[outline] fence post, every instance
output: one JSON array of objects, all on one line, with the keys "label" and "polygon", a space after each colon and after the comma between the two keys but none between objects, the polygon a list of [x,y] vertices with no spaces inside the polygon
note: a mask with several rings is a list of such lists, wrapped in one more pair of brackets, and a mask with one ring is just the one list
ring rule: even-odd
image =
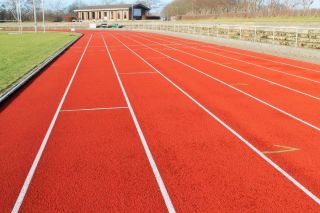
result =
[{"label": "fence post", "polygon": [[219,38],[219,30],[218,26],[216,26],[217,32],[217,38]]},{"label": "fence post", "polygon": [[211,28],[212,32],[212,37],[214,37],[214,26],[212,24]]},{"label": "fence post", "polygon": [[273,28],[273,43],[272,41],[273,45],[275,41],[275,28]]},{"label": "fence post", "polygon": [[296,28],[296,33],[295,37],[296,35],[295,42],[295,47],[298,47],[298,28]]},{"label": "fence post", "polygon": [[257,27],[255,25],[254,34],[254,42],[256,42],[257,36]]}]

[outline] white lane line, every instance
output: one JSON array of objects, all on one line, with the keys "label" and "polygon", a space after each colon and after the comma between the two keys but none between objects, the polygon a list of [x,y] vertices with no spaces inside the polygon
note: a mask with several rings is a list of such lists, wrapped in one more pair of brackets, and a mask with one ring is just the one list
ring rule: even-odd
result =
[{"label": "white lane line", "polygon": [[[286,86],[264,78],[251,74],[239,69],[234,68],[221,63],[216,62],[212,60],[199,56],[193,54],[176,48],[163,45],[164,46],[176,51],[186,54],[191,56],[208,62],[213,63],[226,68],[249,76],[266,82],[288,90],[308,97],[316,100],[320,100],[320,97],[315,96],[308,93],[303,92],[299,90]],[[141,36],[134,36],[140,38],[156,43],[161,44],[161,43],[154,41],[151,40]]]},{"label": "white lane line", "polygon": [[113,59],[106,42],[103,36],[101,35],[102,38],[109,57],[116,75],[123,94],[127,103],[130,112],[134,123],[145,151],[146,154],[151,167],[154,174],[160,190],[164,200],[167,208],[170,213],[174,213],[176,212],[166,188],[159,171],[155,162],[144,135],[137,118],[135,114],[130,101],[127,95],[126,91],[124,87],[116,66]]},{"label": "white lane line", "polygon": [[193,102],[206,112],[214,119],[240,140],[251,149],[264,160],[268,163],[290,181],[297,187],[307,195],[319,205],[320,205],[320,198],[315,195],[309,190],[299,182],[295,179],[278,165],[275,163],[248,141],[236,131],[217,116],[214,114],[194,98],[175,83],[173,81],[163,74],[155,67],[147,61],[141,56],[137,53],[128,47],[121,41],[117,38],[111,34],[114,38],[124,45],[130,51],[139,58],[143,61],[149,66],[157,72],[166,80],[192,101]]},{"label": "white lane line", "polygon": [[[293,119],[300,122],[305,125],[314,129],[320,132],[320,127],[314,125],[302,119],[273,105],[248,93],[242,90],[223,81],[200,70],[191,66],[172,57],[154,49],[150,47],[148,48],[151,49],[154,51],[166,56],[172,60],[177,62],[195,71],[224,85],[232,89],[236,90],[236,91],[245,95],[269,107]],[[137,43],[141,43],[131,38],[127,38],[136,41]]]},{"label": "white lane line", "polygon": [[88,108],[72,109],[64,109],[59,112],[73,112],[88,111],[95,111],[110,110],[124,109],[128,109],[128,107],[110,107],[106,108]]},{"label": "white lane line", "polygon": [[[247,56],[253,58],[260,59],[266,61],[280,64],[288,66],[297,68],[313,72],[320,73],[320,70],[313,69],[300,66],[296,65],[290,64],[283,62],[273,60],[260,57],[246,54],[233,51],[226,50],[221,48],[217,48],[210,46],[209,47],[210,48],[220,50],[222,51],[234,53],[240,55]],[[209,46],[205,46],[207,47]]]},{"label": "white lane line", "polygon": [[16,201],[12,210],[12,213],[16,213],[20,211],[19,210],[26,194],[33,177],[44,150],[54,127],[59,114],[63,104],[65,100],[69,90],[75,77],[80,65],[88,47],[93,36],[92,33],[83,52],[81,56],[70,80],[63,95],[57,108],[53,118],[47,131],[39,149],[30,169],[23,185],[21,189],[18,197]]},{"label": "white lane line", "polygon": [[[192,49],[196,50],[213,55],[221,56],[222,57],[237,61],[252,65],[258,67],[271,71],[294,77],[297,78],[299,78],[308,81],[318,84],[320,84],[320,81],[309,78],[303,76],[290,73],[272,68],[271,68],[261,65],[243,60],[231,57],[221,54],[205,50],[190,46],[186,49]],[[168,40],[159,38],[156,38],[156,39],[168,42]],[[233,63],[229,63],[231,62],[227,63],[223,63],[221,64],[228,65],[233,65]],[[140,35],[144,37],[146,37],[145,35],[139,34]],[[150,38],[149,36],[148,38]]]},{"label": "white lane line", "polygon": [[[204,47],[219,50],[226,52],[228,52],[232,53],[249,57],[259,59],[266,61],[267,61],[284,65],[310,71],[320,73],[320,70],[313,69],[300,66],[296,65],[290,64],[283,62],[273,60],[264,58],[263,57],[255,56],[247,54],[234,51],[228,50],[221,48],[213,47],[212,44],[208,44],[210,43],[199,46]],[[180,40],[182,42],[190,45],[190,43],[193,44],[198,45],[200,44],[195,41],[191,41],[191,40],[186,41],[178,38],[179,39],[172,38],[174,37],[168,37],[173,39],[174,39],[178,41]],[[167,37],[169,36],[165,36]],[[202,41],[201,43],[203,43]]]},{"label": "white lane line", "polygon": [[144,74],[158,74],[155,72],[119,72],[119,74],[124,75],[129,75]]}]

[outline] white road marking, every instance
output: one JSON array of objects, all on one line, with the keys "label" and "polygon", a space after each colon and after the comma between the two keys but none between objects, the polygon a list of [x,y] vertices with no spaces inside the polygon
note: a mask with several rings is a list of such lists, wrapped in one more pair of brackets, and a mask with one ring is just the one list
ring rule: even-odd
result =
[{"label": "white road marking", "polygon": [[21,189],[18,197],[16,201],[12,210],[12,213],[16,213],[20,211],[19,210],[26,194],[32,179],[37,167],[50,136],[53,129],[63,104],[65,100],[69,90],[75,77],[83,58],[86,52],[90,42],[92,38],[92,33],[83,52],[81,56],[70,80],[63,95],[57,108],[53,118],[47,131],[43,140],[36,156],[30,169],[23,185]]},{"label": "white road marking", "polygon": [[[177,62],[197,72],[222,84],[239,92],[273,109],[291,118],[304,124],[305,125],[310,127],[320,132],[320,127],[314,125],[302,119],[273,105],[248,93],[223,81],[202,71],[190,65],[176,59],[157,50],[150,47],[148,48],[151,49],[154,51],[166,56],[172,60]],[[142,44],[142,43],[135,40],[131,38],[127,38],[135,41]]]},{"label": "white road marking", "polygon": [[319,205],[320,205],[320,198],[315,195],[309,190],[289,174],[278,165],[275,163],[253,145],[227,124],[217,116],[210,111],[199,102],[195,99],[189,94],[176,84],[170,79],[163,74],[156,68],[137,53],[128,47],[120,40],[111,34],[114,38],[124,45],[126,48],[143,61],[149,66],[157,72],[166,80],[186,96],[197,105],[206,112],[214,119],[223,126],[246,145],[251,149],[264,160],[268,163],[290,181],[298,188],[302,191]]},{"label": "white road marking", "polygon": [[103,39],[106,50],[111,62],[115,73],[124,96],[126,101],[133,120],[143,146],[149,162],[159,187],[168,210],[170,213],[174,213],[176,212],[166,188],[159,171],[155,162],[144,135],[137,118],[135,114],[130,101],[127,95],[126,91],[124,87],[116,66],[110,52],[105,40],[103,36],[101,35],[102,39]]},{"label": "white road marking", "polygon": [[109,110],[124,109],[128,109],[128,107],[110,107],[106,108],[88,108],[72,109],[64,109],[59,112],[72,112],[87,111],[94,111]]}]

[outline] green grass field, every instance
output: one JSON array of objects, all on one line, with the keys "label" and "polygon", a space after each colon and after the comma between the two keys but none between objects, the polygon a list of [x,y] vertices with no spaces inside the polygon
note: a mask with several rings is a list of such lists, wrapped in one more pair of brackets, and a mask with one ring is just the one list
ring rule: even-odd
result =
[{"label": "green grass field", "polygon": [[34,33],[12,34],[2,32],[4,33],[0,33],[0,94],[26,74],[36,66],[45,60],[56,52],[64,46],[69,42],[76,39],[80,34],[63,33],[57,32],[38,33]]}]

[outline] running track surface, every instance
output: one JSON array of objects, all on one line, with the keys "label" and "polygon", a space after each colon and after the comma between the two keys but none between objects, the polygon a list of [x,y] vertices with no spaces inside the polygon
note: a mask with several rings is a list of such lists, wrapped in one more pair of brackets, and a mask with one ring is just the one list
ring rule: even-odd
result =
[{"label": "running track surface", "polygon": [[276,212],[320,212],[320,145],[320,65],[307,63],[258,53],[151,33],[116,31],[85,31],[83,37],[12,100],[1,107],[0,122],[0,212],[120,212]]}]

